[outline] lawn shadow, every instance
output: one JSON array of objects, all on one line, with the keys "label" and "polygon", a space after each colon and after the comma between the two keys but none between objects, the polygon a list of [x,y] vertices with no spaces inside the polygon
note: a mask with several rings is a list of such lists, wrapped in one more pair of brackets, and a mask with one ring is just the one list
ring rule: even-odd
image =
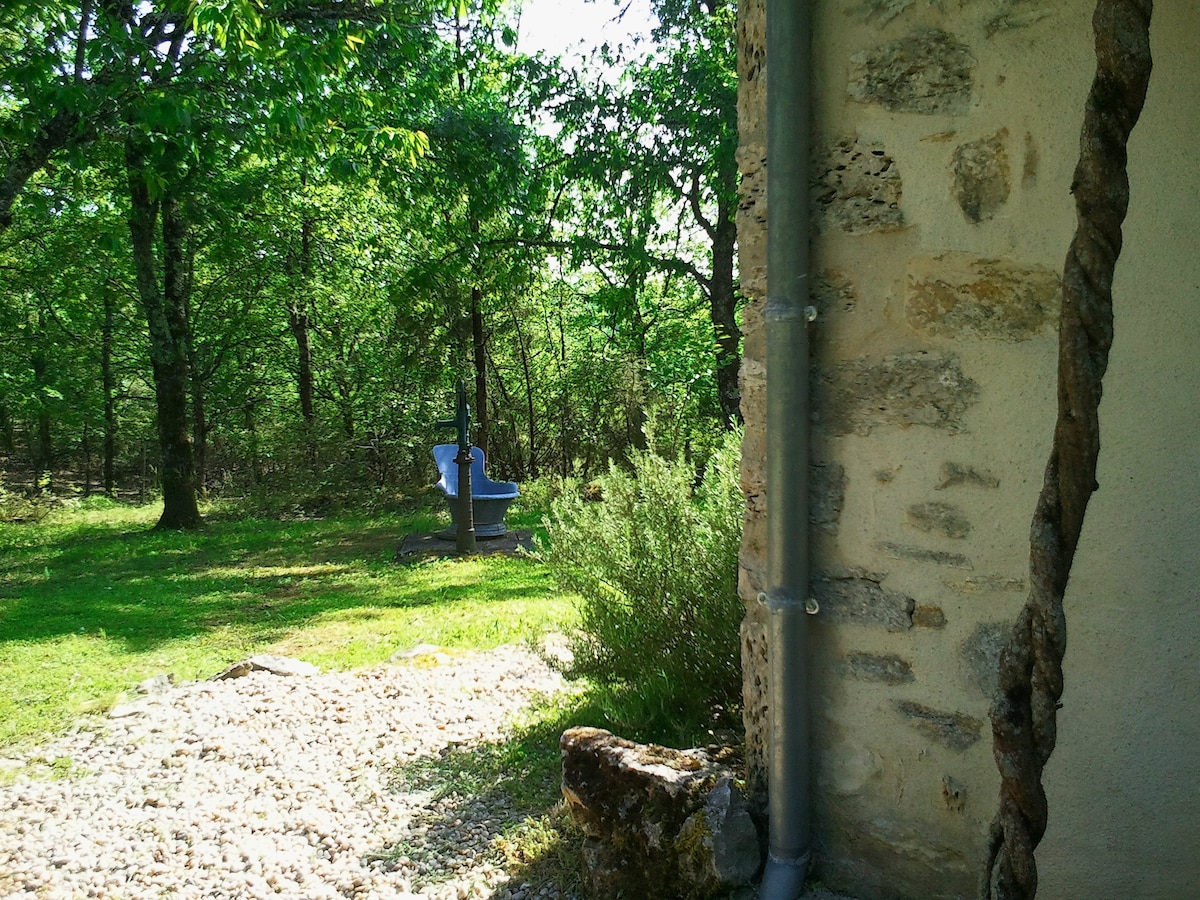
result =
[{"label": "lawn shadow", "polygon": [[381,848],[374,856],[396,866],[402,861],[431,864],[432,874],[413,883],[415,891],[445,878],[438,872],[454,872],[459,866],[479,864],[479,848],[461,843],[462,821],[472,821],[489,835],[483,861],[502,868],[510,877],[492,896],[498,900],[505,900],[524,890],[520,896],[539,896],[544,889],[564,898],[582,897],[582,836],[561,801],[560,733],[576,723],[586,705],[573,698],[535,701],[532,721],[513,728],[506,741],[468,746],[447,745],[434,757],[422,758],[398,768],[394,776],[394,789],[433,792],[425,810],[414,818],[412,832],[393,846]]},{"label": "lawn shadow", "polygon": [[433,799],[417,822],[412,836],[378,854],[383,859],[444,852],[456,861],[461,852],[453,843],[463,821],[485,809],[485,821],[503,820],[491,843],[493,864],[501,866],[510,879],[492,895],[495,900],[542,896],[583,897],[583,833],[574,822],[561,796],[562,760],[559,741],[563,732],[578,725],[604,728],[631,740],[677,747],[710,746],[714,741],[726,748],[737,767],[744,764],[739,750],[742,738],[739,732],[710,730],[713,722],[662,721],[660,714],[648,708],[634,686],[582,684],[580,690],[535,700],[519,722],[510,728],[504,741],[466,746],[446,746],[436,755],[398,768],[395,783],[400,789],[433,791]]},{"label": "lawn shadow", "polygon": [[[117,529],[89,525],[40,533],[40,540],[14,540],[12,531],[4,536],[5,560],[0,565],[0,642],[41,641],[69,634],[101,633],[135,652],[149,651],[161,644],[220,628],[237,630],[255,642],[269,642],[321,616],[362,607],[436,607],[479,595],[478,578],[456,577],[453,570],[434,573],[419,566],[402,569],[391,564],[392,554],[409,525],[405,520],[348,518],[316,520],[213,520],[196,533]],[[529,585],[489,586],[487,599],[500,602],[525,596]]]}]

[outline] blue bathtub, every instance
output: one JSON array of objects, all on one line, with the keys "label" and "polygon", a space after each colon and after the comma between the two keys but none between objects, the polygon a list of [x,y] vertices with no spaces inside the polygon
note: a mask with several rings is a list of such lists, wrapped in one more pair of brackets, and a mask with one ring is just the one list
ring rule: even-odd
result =
[{"label": "blue bathtub", "polygon": [[[519,495],[518,485],[514,482],[494,482],[484,474],[484,454],[479,448],[472,448],[471,484],[472,492],[472,507],[476,538],[498,537],[507,534],[507,529],[504,520],[508,507]],[[441,477],[437,485],[446,497],[452,520],[451,535],[457,535],[458,479],[458,465],[455,461],[458,454],[458,444],[443,444],[433,446],[433,454]]]}]

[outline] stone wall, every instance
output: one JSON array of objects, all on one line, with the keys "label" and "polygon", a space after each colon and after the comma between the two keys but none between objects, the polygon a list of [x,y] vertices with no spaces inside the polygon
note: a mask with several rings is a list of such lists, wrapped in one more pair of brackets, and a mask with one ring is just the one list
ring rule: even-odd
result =
[{"label": "stone wall", "polygon": [[[870,898],[973,897],[997,792],[988,714],[999,648],[1025,597],[1029,528],[1053,429],[1058,275],[1075,224],[1070,189],[1085,96],[1094,70],[1090,0],[834,0],[814,6],[813,273],[813,302],[821,312],[813,333],[812,590],[823,606],[812,634],[815,873],[828,884]],[[763,789],[766,730],[765,614],[756,597],[765,587],[765,338],[760,309],[766,290],[764,0],[742,0],[739,24],[742,199],[738,215],[742,290],[752,299],[745,313],[743,485],[748,503],[740,588],[748,609],[743,631],[745,706],[752,787]],[[1156,30],[1156,59],[1173,52],[1181,59],[1170,82],[1156,71],[1147,117],[1165,116],[1168,146],[1140,144],[1147,180],[1166,178],[1161,189],[1133,184],[1134,209],[1151,193],[1169,216],[1148,213],[1141,225],[1149,245],[1173,246],[1188,262],[1157,257],[1155,274],[1166,309],[1197,309],[1200,216],[1182,194],[1169,195],[1170,175],[1200,164],[1191,141],[1200,141],[1200,119],[1190,98],[1199,87],[1184,36],[1200,29],[1200,10],[1172,3],[1173,26]],[[1119,828],[1083,841],[1097,804],[1085,802],[1094,785],[1056,773],[1048,848],[1056,898],[1126,895],[1111,881],[1080,889],[1089,861],[1074,860],[1072,848],[1120,847]],[[1191,715],[1155,771],[1139,767],[1143,787],[1159,773],[1200,776],[1193,752],[1181,763],[1182,748],[1200,737],[1196,716]],[[1196,603],[1175,610],[1171,626],[1200,642],[1200,596],[1193,554],[1176,581]],[[1200,389],[1193,353],[1172,339],[1170,369],[1184,380],[1175,392]],[[1123,346],[1120,316],[1113,362],[1153,358],[1158,348],[1150,327],[1139,343]],[[1176,531],[1199,500],[1194,476],[1178,497],[1162,500]],[[1073,659],[1086,661],[1086,679],[1102,666],[1094,647],[1073,645],[1066,664],[1070,698]],[[1176,810],[1178,842],[1200,845],[1200,816]],[[1058,755],[1117,775],[1118,762],[1062,746]],[[1063,731],[1095,746],[1108,725],[1073,724],[1067,711]],[[1183,640],[1146,621],[1141,646],[1165,640],[1181,654]],[[1158,423],[1176,435],[1180,417],[1196,423],[1195,410],[1173,408]],[[1200,689],[1193,650],[1191,669],[1176,656],[1173,676]],[[1102,452],[1102,467],[1137,466],[1134,441],[1126,463]],[[1195,313],[1171,326],[1200,338]],[[1200,547],[1200,525],[1190,523],[1182,532]],[[1191,446],[1177,450],[1200,468],[1200,453]],[[1139,896],[1183,896],[1149,886]],[[1118,278],[1137,264],[1121,257]],[[1174,531],[1168,544],[1186,555]],[[1157,153],[1173,168],[1155,167]]]}]

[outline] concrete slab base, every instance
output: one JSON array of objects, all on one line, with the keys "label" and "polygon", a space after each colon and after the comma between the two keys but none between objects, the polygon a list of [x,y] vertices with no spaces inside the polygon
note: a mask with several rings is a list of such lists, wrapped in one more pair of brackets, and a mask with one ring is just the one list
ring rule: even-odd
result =
[{"label": "concrete slab base", "polygon": [[[406,536],[395,555],[396,562],[412,562],[422,560],[453,557],[457,555],[456,546],[452,535],[448,540],[439,531],[429,533],[413,533]],[[531,531],[516,531],[510,530],[504,535],[493,538],[477,538],[475,555],[496,555],[516,556],[533,550]]]}]

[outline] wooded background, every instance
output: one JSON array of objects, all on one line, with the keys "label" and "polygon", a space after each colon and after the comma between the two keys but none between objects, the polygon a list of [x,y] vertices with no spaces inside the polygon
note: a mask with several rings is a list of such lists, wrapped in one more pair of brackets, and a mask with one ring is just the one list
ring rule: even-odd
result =
[{"label": "wooded background", "polygon": [[197,495],[275,485],[400,489],[429,480],[435,420],[449,414],[457,378],[473,383],[476,437],[497,477],[524,480],[548,473],[587,476],[654,436],[662,450],[703,455],[738,418],[739,296],[734,266],[737,189],[733,5],[661,0],[651,42],[599,48],[583,68],[514,51],[519,9],[496,0],[446,5],[435,0],[83,1],[6,3],[0,22],[0,470],[43,488],[69,476],[82,491],[162,490],[165,527],[197,524]]}]

